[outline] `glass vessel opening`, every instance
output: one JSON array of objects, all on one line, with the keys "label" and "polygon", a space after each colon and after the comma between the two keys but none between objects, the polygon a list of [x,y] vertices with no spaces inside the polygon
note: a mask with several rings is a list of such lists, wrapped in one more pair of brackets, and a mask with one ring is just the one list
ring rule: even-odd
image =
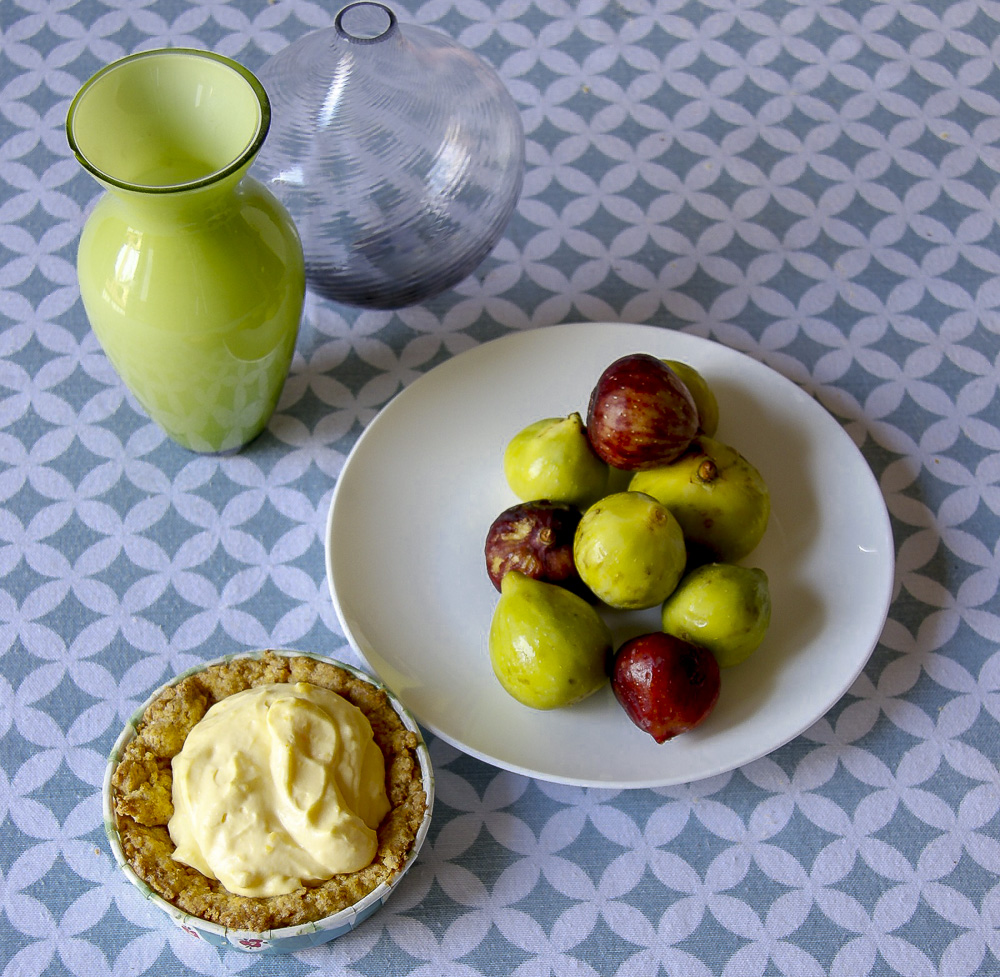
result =
[{"label": "glass vessel opening", "polygon": [[266,93],[254,75],[234,61],[211,52],[183,49],[165,49],[128,56],[99,71],[77,94],[67,115],[67,137],[81,165],[103,183],[125,189],[155,192],[188,189],[213,183],[248,166],[264,142],[270,120],[270,108]]},{"label": "glass vessel opening", "polygon": [[396,17],[392,10],[383,4],[366,0],[359,0],[344,7],[338,14],[334,23],[335,28],[340,35],[350,41],[361,43],[369,43],[381,40],[390,33],[396,24]]}]

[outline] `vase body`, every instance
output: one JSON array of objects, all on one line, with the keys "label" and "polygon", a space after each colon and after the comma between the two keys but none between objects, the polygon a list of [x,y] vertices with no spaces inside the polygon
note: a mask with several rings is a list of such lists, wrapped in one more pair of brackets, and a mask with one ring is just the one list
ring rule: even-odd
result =
[{"label": "vase body", "polygon": [[303,240],[308,284],[314,292],[339,302],[362,307],[393,308],[416,304],[452,286],[474,270],[498,242],[516,206],[524,179],[524,132],[517,106],[494,69],[473,53],[436,30],[398,22],[389,7],[364,0],[342,8],[331,26],[306,34],[269,59],[257,72],[274,106],[273,130],[252,171],[290,210]]},{"label": "vase body", "polygon": [[114,368],[150,417],[174,440],[195,452],[218,453],[239,449],[263,431],[277,403],[294,353],[305,292],[303,252],[292,218],[273,194],[246,174],[267,134],[271,109],[261,84],[243,66],[210,52],[170,48],[131,56],[106,67],[83,86],[72,103],[67,120],[67,136],[80,162],[107,190],[86,220],[79,243],[77,265],[83,304],[94,332]]}]

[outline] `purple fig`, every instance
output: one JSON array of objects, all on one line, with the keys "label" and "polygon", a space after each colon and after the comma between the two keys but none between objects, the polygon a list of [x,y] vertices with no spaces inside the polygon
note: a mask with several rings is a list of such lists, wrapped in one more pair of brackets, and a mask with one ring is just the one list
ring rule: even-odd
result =
[{"label": "purple fig", "polygon": [[577,573],[573,555],[574,536],[581,517],[581,510],[572,504],[541,500],[515,504],[503,512],[492,523],[486,536],[485,555],[487,571],[495,588],[500,592],[503,576],[511,570],[516,570],[534,579],[562,586],[580,595],[593,599]]},{"label": "purple fig", "polygon": [[669,464],[683,452],[698,432],[699,414],[692,395],[678,375],[662,360],[649,354],[635,353],[621,357],[606,368],[592,391],[588,407],[587,434],[595,453],[608,464],[618,469],[637,471]]},{"label": "purple fig", "polygon": [[612,665],[611,684],[615,696],[635,725],[652,736],[657,743],[662,743],[699,725],[713,711],[721,688],[720,669],[714,657],[707,649],[661,632],[656,632],[635,637],[624,643],[615,655]]}]

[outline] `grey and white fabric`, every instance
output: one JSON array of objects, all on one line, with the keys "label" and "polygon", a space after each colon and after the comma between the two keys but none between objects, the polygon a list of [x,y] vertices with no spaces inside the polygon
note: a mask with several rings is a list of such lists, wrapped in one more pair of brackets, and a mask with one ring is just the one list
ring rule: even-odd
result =
[{"label": "grey and white fabric", "polygon": [[[640,975],[982,977],[1000,970],[1000,236],[1000,3],[980,0],[395,0],[398,17],[448,33],[496,67],[522,112],[528,148],[523,196],[501,242],[474,274],[434,300],[396,312],[362,311],[310,297],[291,374],[267,432],[235,457],[198,458],[166,440],[130,398],[97,345],[84,317],[74,270],[76,238],[99,189],[71,157],[62,128],[71,95],[100,66],[133,50],[166,45],[209,47],[255,68],[296,36],[330,23],[339,5],[308,0],[0,0],[0,976],[12,977],[185,974],[306,975]],[[156,685],[199,660],[252,647],[299,647],[357,662],[334,615],[324,573],[324,524],[338,475],[361,431],[396,393],[446,358],[503,333],[580,320],[638,322],[709,337],[763,362],[809,391],[846,428],[879,479],[896,537],[896,589],[885,630],[864,672],[832,711],[774,754],[722,776],[680,787],[622,791],[562,787],[504,772],[431,737],[437,789],[436,819],[419,863],[384,910],[342,941],[283,959],[216,951],[158,918],[116,872],[103,835],[99,790],[107,752],[125,720]]]}]

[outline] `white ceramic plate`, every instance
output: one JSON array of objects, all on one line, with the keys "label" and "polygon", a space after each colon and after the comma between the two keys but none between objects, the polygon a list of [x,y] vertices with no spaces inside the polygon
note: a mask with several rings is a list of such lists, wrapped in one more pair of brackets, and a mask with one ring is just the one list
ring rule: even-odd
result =
[{"label": "white ceramic plate", "polygon": [[[649,326],[595,323],[555,326],[506,336],[453,357],[420,378],[387,405],[358,440],[335,487],[327,528],[327,574],[336,611],[351,645],[427,729],[473,756],[509,770],[555,782],[616,788],[672,785],[720,774],[767,754],[812,725],[845,693],[864,666],[881,634],[892,592],[894,548],[886,507],[871,469],[838,422],[795,384],[743,354],[698,337]],[[536,419],[585,411],[591,388],[610,361],[633,351],[686,361],[704,375],[720,402],[719,438],[737,448],[760,470],[772,493],[772,517],[764,539],[747,561],[769,573],[773,621],[764,643],[747,662],[725,671],[717,707],[700,727],[660,746],[628,720],[608,688],[571,708],[541,712],[520,705],[499,686],[488,661],[487,634],[498,595],[487,577],[482,547],[493,518],[516,501],[502,474],[502,454],[509,437]],[[658,627],[658,609],[637,613],[607,613],[617,641]]]}]

